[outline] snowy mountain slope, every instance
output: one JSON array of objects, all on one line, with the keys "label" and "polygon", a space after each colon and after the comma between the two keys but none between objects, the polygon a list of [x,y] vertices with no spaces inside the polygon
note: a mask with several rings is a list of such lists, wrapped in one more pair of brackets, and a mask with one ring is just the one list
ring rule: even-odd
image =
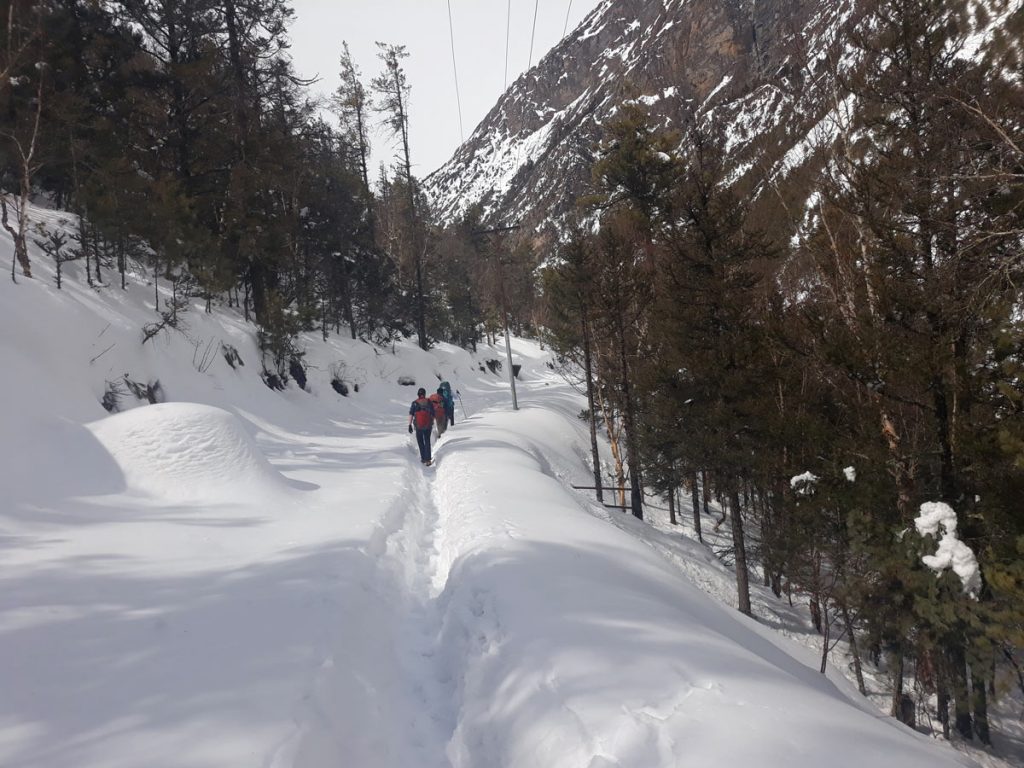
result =
[{"label": "snowy mountain slope", "polygon": [[[603,126],[626,100],[646,104],[657,127],[678,131],[695,122],[724,130],[734,184],[754,200],[807,196],[808,190],[798,171],[813,168],[856,107],[837,84],[836,72],[847,74],[858,58],[842,36],[844,25],[861,17],[871,5],[865,0],[826,0],[811,3],[798,0],[661,0],[610,0],[598,6],[583,23],[511,86],[450,160],[423,183],[441,220],[451,221],[477,203],[491,222],[520,222],[537,231],[549,223],[558,226],[591,188],[589,170]],[[979,0],[974,31],[962,54],[980,57],[1009,14],[1021,12],[1019,1]],[[779,193],[778,187],[790,181],[790,188]]]},{"label": "snowy mountain slope", "polygon": [[556,219],[568,211],[587,187],[591,153],[601,135],[601,126],[626,98],[646,104],[663,127],[680,130],[695,114],[705,115],[717,109],[716,121],[732,125],[738,166],[745,162],[744,154],[772,163],[772,157],[747,149],[752,142],[774,131],[788,134],[790,146],[805,136],[827,108],[815,82],[804,82],[805,58],[825,57],[837,29],[853,10],[847,0],[808,4],[794,0],[754,3],[740,1],[670,0],[654,3],[637,0],[611,0],[597,7],[586,20],[535,67],[514,83],[454,157],[425,182],[441,218],[454,219],[472,203],[481,202],[490,217],[511,220],[523,218],[536,226],[540,210],[553,212]]},{"label": "snowy mountain slope", "polygon": [[[425,354],[408,343],[383,351],[349,339],[305,337],[311,391],[272,392],[258,379],[253,331],[231,311],[192,308],[186,317],[192,339],[231,339],[246,365],[232,369],[223,357],[197,371],[193,343],[177,330],[142,346],[140,328],[152,315],[152,286],[87,289],[73,264],[64,291],[56,291],[35,252],[37,279],[0,287],[0,354],[4,361],[0,488],[11,489],[0,512],[0,765],[20,768],[265,765],[273,768],[534,766],[829,765],[953,766],[973,763],[871,711],[841,680],[818,676],[804,650],[704,595],[673,560],[649,546],[639,525],[624,531],[565,484],[587,476],[580,398],[546,367],[547,353],[531,342],[516,341],[522,411],[510,413],[504,378],[480,371],[480,356],[444,346]],[[400,375],[431,383],[441,375],[458,387],[468,411],[437,444],[437,469],[422,469],[405,428],[410,389],[396,384]],[[108,416],[99,404],[106,383],[128,372],[134,381],[160,382],[168,401]],[[343,365],[360,388],[345,399],[329,388],[331,370]],[[722,569],[709,560],[687,566],[712,580]],[[10,243],[0,238],[0,258],[10,259]]]}]

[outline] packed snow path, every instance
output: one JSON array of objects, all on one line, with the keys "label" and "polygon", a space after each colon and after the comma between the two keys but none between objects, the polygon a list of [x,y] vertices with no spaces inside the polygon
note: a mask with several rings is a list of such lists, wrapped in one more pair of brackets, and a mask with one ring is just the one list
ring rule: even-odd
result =
[{"label": "packed snow path", "polygon": [[368,581],[360,585],[362,594],[351,612],[355,620],[335,653],[324,664],[307,701],[296,740],[274,765],[314,766],[343,764],[357,766],[450,768],[444,749],[454,728],[451,677],[439,664],[438,640],[441,621],[434,584],[437,565],[436,542],[439,518],[432,491],[431,471],[411,461],[401,480],[402,489],[377,524],[364,548],[371,565]]},{"label": "packed snow path", "polygon": [[[136,285],[113,301],[71,280],[60,295],[43,280],[4,289],[0,326],[20,330],[0,337],[3,409],[0,521],[0,764],[6,768],[563,768],[661,768],[711,765],[924,767],[970,764],[871,710],[839,674],[817,675],[815,656],[709,597],[694,584],[729,586],[728,575],[701,549],[684,561],[665,537],[624,516],[614,517],[568,486],[590,484],[581,400],[546,366],[547,354],[535,344],[517,341],[522,411],[509,411],[505,377],[484,371],[490,348],[478,356],[444,345],[427,354],[406,343],[384,351],[353,340],[305,338],[311,391],[271,392],[252,370],[259,358],[249,327],[230,314],[189,314],[191,336],[232,343],[248,365],[195,371],[193,338],[172,333],[140,348],[138,330],[151,318],[150,289]],[[447,377],[471,409],[439,443],[436,468],[422,469],[404,427],[411,391],[395,382],[406,375],[424,383]],[[140,382],[159,379],[170,401],[106,417],[97,404],[105,386],[128,372]],[[342,399],[329,386],[332,369],[363,386]],[[60,333],[35,321],[41,311]]]}]

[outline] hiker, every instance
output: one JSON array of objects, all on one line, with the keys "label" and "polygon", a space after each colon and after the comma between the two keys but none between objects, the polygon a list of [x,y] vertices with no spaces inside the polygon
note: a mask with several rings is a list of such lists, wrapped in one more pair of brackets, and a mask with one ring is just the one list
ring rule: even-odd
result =
[{"label": "hiker", "polygon": [[438,388],[437,393],[441,396],[443,403],[446,416],[447,426],[454,426],[454,397],[449,382],[443,380]]},{"label": "hiker", "polygon": [[444,433],[447,427],[447,416],[442,396],[438,393],[433,393],[428,398],[434,410],[434,416],[439,438]]},{"label": "hiker", "polygon": [[414,426],[422,464],[429,466],[432,462],[431,455],[431,437],[434,420],[434,406],[426,397],[426,392],[424,388],[419,388],[417,394],[417,399],[410,405],[408,430],[410,434],[414,431]]}]

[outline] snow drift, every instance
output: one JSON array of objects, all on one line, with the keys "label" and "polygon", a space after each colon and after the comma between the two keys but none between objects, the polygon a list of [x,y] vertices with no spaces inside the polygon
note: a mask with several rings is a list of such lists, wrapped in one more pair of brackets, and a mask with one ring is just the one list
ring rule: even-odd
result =
[{"label": "snow drift", "polygon": [[126,411],[90,425],[91,430],[117,461],[130,490],[171,501],[206,500],[227,500],[238,497],[238,488],[245,488],[247,493],[274,494],[285,492],[288,486],[281,474],[273,468],[234,415],[218,408],[188,403],[165,403]]}]

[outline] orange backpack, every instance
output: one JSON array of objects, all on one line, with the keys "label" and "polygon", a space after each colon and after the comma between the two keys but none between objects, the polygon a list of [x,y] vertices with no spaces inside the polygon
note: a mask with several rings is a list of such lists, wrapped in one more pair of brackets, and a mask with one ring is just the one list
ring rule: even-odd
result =
[{"label": "orange backpack", "polygon": [[436,393],[430,395],[428,399],[431,403],[433,405],[435,418],[443,418],[445,415],[444,403],[440,394]]}]

